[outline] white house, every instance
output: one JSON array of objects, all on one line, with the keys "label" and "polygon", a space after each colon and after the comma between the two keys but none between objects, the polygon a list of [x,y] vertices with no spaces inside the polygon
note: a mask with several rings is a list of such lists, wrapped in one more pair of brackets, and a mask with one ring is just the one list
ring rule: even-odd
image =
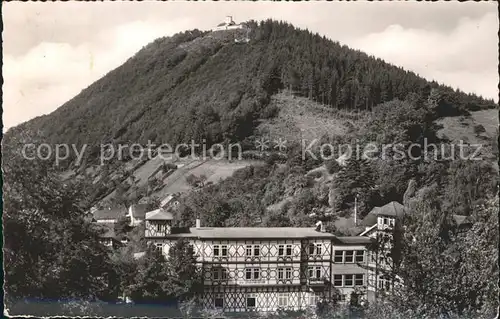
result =
[{"label": "white house", "polygon": [[168,257],[170,249],[178,239],[183,238],[189,241],[197,257],[198,266],[203,270],[203,292],[200,297],[201,306],[206,309],[217,309],[227,312],[273,312],[279,309],[298,310],[316,306],[319,301],[335,297],[347,301],[354,290],[365,289],[368,278],[367,268],[359,265],[368,263],[368,252],[365,247],[372,241],[366,237],[338,237],[324,231],[320,224],[317,228],[293,227],[229,227],[225,228],[201,227],[201,222],[197,219],[196,226],[188,229],[175,231],[172,227],[172,215],[160,209],[146,215],[145,239]]}]

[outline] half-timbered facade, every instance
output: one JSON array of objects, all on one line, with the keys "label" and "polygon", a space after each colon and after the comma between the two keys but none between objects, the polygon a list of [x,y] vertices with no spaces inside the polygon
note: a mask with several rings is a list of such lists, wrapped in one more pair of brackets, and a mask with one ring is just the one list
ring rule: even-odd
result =
[{"label": "half-timbered facade", "polygon": [[[186,238],[193,247],[203,275],[204,291],[200,299],[204,309],[220,309],[226,312],[275,311],[279,309],[298,310],[316,306],[319,301],[332,298],[349,294],[353,288],[365,284],[366,276],[362,270],[353,268],[356,262],[364,262],[368,260],[363,243],[368,243],[370,239],[357,237],[359,241],[353,244],[332,234],[312,228],[278,227],[260,227],[223,228],[201,227],[198,220],[195,227],[182,232],[156,233],[159,221],[155,220],[154,227],[146,216],[146,236],[149,243],[154,245],[168,257],[170,247],[180,238]],[[353,260],[334,264],[334,256],[337,244],[342,245],[343,249],[356,252]],[[334,281],[339,274],[345,277],[345,281],[340,285],[335,286]],[[167,222],[165,219],[165,226],[168,230]],[[352,274],[352,286],[350,280]]]}]

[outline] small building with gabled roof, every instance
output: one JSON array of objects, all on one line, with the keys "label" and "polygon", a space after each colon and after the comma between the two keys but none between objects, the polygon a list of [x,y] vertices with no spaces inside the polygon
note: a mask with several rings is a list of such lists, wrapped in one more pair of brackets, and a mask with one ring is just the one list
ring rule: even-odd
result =
[{"label": "small building with gabled roof", "polygon": [[171,234],[172,220],[173,222],[174,217],[172,213],[161,208],[145,213],[145,238],[166,236]]},{"label": "small building with gabled roof", "polygon": [[95,210],[93,213],[93,220],[98,223],[116,223],[120,218],[128,216],[127,215],[127,209],[124,207],[116,207],[112,208],[110,207],[105,209]]}]

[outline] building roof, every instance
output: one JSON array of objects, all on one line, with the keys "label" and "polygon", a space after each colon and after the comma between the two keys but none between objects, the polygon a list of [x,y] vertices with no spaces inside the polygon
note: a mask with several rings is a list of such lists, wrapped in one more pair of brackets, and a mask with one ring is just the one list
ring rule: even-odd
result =
[{"label": "building roof", "polygon": [[459,215],[453,215],[453,218],[458,226],[462,225],[471,224],[472,224],[471,220],[467,217],[469,216]]},{"label": "building roof", "polygon": [[361,225],[366,226],[371,226],[377,223],[377,217],[379,216],[400,217],[404,217],[405,209],[403,205],[395,201],[393,201],[381,207],[376,207],[372,209],[369,214],[365,217],[361,223]]},{"label": "building roof", "polygon": [[103,233],[99,236],[102,238],[115,238],[116,236],[114,229],[114,223],[98,223],[100,224],[96,224],[99,228],[103,230]]},{"label": "building roof", "polygon": [[145,256],[146,252],[137,252],[133,254],[133,258],[135,259],[139,259]]},{"label": "building roof", "polygon": [[169,203],[173,201],[175,202],[176,196],[173,194],[169,194],[169,195],[165,197],[165,198],[161,200],[160,205],[160,207],[164,207],[169,204]]},{"label": "building roof", "polygon": [[118,208],[111,208],[107,209],[97,210],[93,213],[93,218],[96,220],[114,219],[118,219],[127,215],[127,209],[123,208],[124,207],[120,207]]},{"label": "building roof", "polygon": [[346,236],[344,237],[336,237],[336,241],[335,239],[336,244],[353,245],[363,245],[372,243],[372,239],[368,237],[362,236]]},{"label": "building roof", "polygon": [[352,216],[348,217],[339,217],[334,221],[334,225],[338,232],[342,233],[344,235],[356,235],[362,232],[365,228],[358,221],[357,226],[354,222],[354,218]]},{"label": "building roof", "polygon": [[173,220],[173,218],[174,218],[172,213],[164,210],[165,209],[160,208],[146,213],[145,215],[145,219],[148,220]]},{"label": "building roof", "polygon": [[223,238],[227,239],[232,238],[246,238],[250,239],[267,238],[265,239],[274,238],[288,238],[292,239],[309,238],[335,238],[333,234],[318,231],[313,228],[287,227],[221,227],[217,228],[209,227],[202,227],[198,228],[190,228],[188,232],[169,235],[169,237],[179,237],[214,238]]},{"label": "building roof", "polygon": [[380,208],[378,207],[376,207],[362,220],[360,224],[363,226],[368,227],[373,226],[371,225],[377,224],[377,220],[378,216],[374,211],[376,208]]},{"label": "building roof", "polygon": [[218,24],[217,27],[226,26],[232,26],[237,24],[235,22],[231,20],[230,22],[223,22]]},{"label": "building roof", "polygon": [[147,204],[134,204],[130,207],[132,207],[132,213],[134,218],[137,219],[144,220],[149,205]]},{"label": "building roof", "polygon": [[381,207],[378,211],[378,215],[386,216],[399,217],[403,217],[405,209],[403,205],[395,201],[393,201]]}]

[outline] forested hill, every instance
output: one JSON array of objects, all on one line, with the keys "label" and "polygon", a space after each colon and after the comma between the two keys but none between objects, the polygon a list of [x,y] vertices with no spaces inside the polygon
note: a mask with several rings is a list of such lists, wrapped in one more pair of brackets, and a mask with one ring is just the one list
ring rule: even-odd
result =
[{"label": "forested hill", "polygon": [[428,81],[414,74],[305,30],[300,30],[286,23],[269,20],[260,23],[250,22],[250,43],[235,43],[231,31],[205,32],[194,30],[155,40],[137,53],[122,65],[91,85],[51,114],[34,119],[13,130],[28,129],[43,135],[47,142],[55,143],[98,144],[105,142],[126,143],[178,143],[206,138],[208,144],[218,141],[239,139],[252,133],[257,119],[274,115],[268,107],[270,96],[281,89],[288,89],[333,108],[356,110],[369,110],[379,103],[397,98],[402,100],[411,92],[424,93],[432,88],[439,88],[440,99],[437,111],[442,116],[462,114],[474,110],[495,107],[494,102]]}]

